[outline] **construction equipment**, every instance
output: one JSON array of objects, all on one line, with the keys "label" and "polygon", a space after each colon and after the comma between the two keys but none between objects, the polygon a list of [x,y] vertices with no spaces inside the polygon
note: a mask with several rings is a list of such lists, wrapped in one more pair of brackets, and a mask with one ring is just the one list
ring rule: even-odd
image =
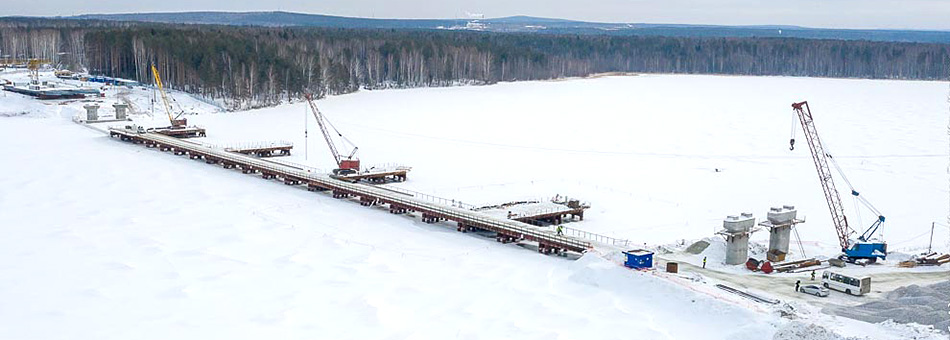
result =
[{"label": "construction equipment", "polygon": [[[29,76],[30,82],[28,88],[32,90],[41,90],[41,84],[39,78],[39,70],[45,65],[49,64],[51,61],[44,59],[32,58],[27,61],[26,66],[29,72]],[[44,86],[47,84],[43,83],[42,85]]]},{"label": "construction equipment", "polygon": [[28,71],[29,69],[30,87],[34,86],[38,87],[40,85],[39,78],[39,70],[43,64],[43,60],[33,58],[29,60],[27,65]]},{"label": "construction equipment", "polygon": [[[831,215],[837,232],[839,243],[844,253],[840,259],[853,263],[857,261],[874,263],[878,258],[886,260],[887,248],[885,242],[870,239],[881,226],[886,218],[855,190],[836,164],[835,165],[844,180],[851,188],[851,192],[855,199],[861,202],[878,216],[876,221],[855,240],[850,239],[851,234],[855,232],[849,225],[843,209],[843,205],[838,191],[833,180],[829,165],[829,160],[834,161],[833,157],[825,151],[819,138],[807,101],[791,104],[799,119],[811,152]],[[794,151],[794,128],[789,148]]]},{"label": "construction equipment", "polygon": [[165,92],[163,84],[159,73],[157,69],[154,64],[150,66],[154,77],[154,78],[164,104],[165,109],[171,124],[171,128],[183,128],[187,126],[187,118],[181,118],[184,112],[181,112],[173,116],[173,111],[166,92]]},{"label": "construction equipment", "polygon": [[[312,112],[324,137],[326,142],[338,167],[332,171],[336,175],[346,175],[358,173],[360,169],[360,161],[355,156],[358,149],[354,144],[347,139],[334,127],[333,127],[316,106],[311,94],[306,94],[306,98],[310,106]],[[354,146],[352,150],[345,158],[341,155],[332,139],[329,131],[327,125],[333,128],[334,132],[347,143]]]}]

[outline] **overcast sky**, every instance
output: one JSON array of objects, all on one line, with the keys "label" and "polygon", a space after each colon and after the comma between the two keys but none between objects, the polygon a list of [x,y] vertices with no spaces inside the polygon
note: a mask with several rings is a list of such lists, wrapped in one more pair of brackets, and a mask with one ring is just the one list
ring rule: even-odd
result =
[{"label": "overcast sky", "polygon": [[523,15],[606,22],[747,25],[791,25],[833,28],[886,28],[950,30],[950,0],[480,0],[463,1],[459,0],[149,0],[41,0],[25,1],[3,0],[0,16],[12,15],[49,16],[108,13],[201,11],[287,11],[318,14],[383,18],[453,18],[464,17],[466,13],[481,13],[488,17]]}]

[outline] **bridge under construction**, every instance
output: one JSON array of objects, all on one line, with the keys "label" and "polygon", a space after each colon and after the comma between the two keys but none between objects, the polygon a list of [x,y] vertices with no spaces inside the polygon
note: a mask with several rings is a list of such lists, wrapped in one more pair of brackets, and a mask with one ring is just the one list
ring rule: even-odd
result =
[{"label": "bridge under construction", "polygon": [[247,174],[260,174],[263,179],[275,179],[292,186],[306,186],[308,190],[331,192],[333,197],[338,199],[351,198],[357,199],[362,206],[377,206],[386,205],[393,214],[419,212],[423,221],[427,223],[436,223],[444,221],[455,222],[459,232],[479,230],[494,232],[497,241],[506,243],[524,240],[537,242],[539,252],[550,254],[562,253],[568,251],[582,253],[592,248],[591,242],[575,237],[556,233],[550,230],[512,219],[495,216],[449,204],[428,201],[402,193],[366,184],[335,179],[325,173],[318,173],[302,167],[273,162],[247,155],[228,151],[152,132],[143,132],[121,127],[112,127],[107,131],[111,137],[188,157],[195,160],[202,160],[209,164],[218,164],[227,169],[238,169]]}]

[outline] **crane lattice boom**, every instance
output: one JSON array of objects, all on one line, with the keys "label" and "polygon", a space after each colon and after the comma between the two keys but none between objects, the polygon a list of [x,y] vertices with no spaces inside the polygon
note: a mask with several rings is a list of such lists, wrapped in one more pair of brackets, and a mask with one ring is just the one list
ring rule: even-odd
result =
[{"label": "crane lattice boom", "polygon": [[173,116],[171,105],[169,101],[168,97],[166,93],[159,73],[157,69],[153,64],[151,68],[157,86],[161,95],[166,112],[170,121],[171,127],[182,127],[187,125],[187,120],[183,119],[176,119],[181,116]]},{"label": "crane lattice boom", "polygon": [[355,146],[351,153],[344,158],[340,154],[330,135],[325,118],[316,106],[311,95],[307,93],[306,98],[310,106],[312,112],[315,118],[328,146],[335,161],[339,169],[359,170],[359,159],[353,159],[358,149]]},{"label": "crane lattice boom", "polygon": [[[834,224],[837,231],[839,242],[843,250],[848,249],[849,245],[848,237],[851,230],[844,212],[841,198],[832,178],[831,172],[828,161],[829,155],[825,152],[815,126],[807,101],[803,102],[791,104],[799,118],[815,165]],[[794,148],[794,139],[792,139],[791,143]]]}]

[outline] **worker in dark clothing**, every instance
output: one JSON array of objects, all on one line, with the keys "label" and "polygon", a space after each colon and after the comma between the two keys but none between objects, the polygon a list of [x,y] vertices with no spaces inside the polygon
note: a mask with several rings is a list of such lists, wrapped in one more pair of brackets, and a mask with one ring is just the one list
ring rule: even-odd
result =
[{"label": "worker in dark clothing", "polygon": [[795,286],[795,290],[797,293],[800,289],[800,285],[801,281],[799,280],[797,281],[796,282]]},{"label": "worker in dark clothing", "polygon": [[814,281],[816,278],[816,274],[815,270],[812,270],[811,273],[811,281]]}]

